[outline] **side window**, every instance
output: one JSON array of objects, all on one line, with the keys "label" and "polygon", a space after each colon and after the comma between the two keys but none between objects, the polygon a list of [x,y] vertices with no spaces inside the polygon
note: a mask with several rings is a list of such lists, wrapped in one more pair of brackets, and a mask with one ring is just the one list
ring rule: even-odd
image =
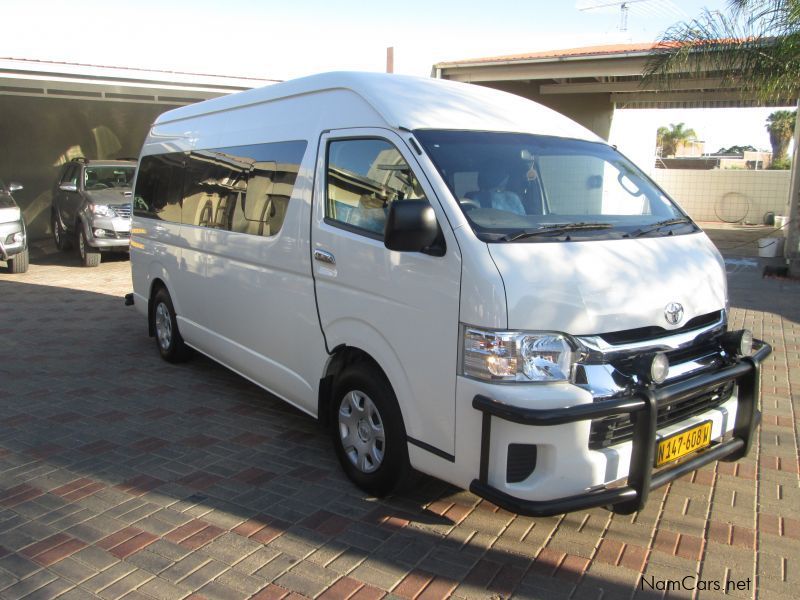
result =
[{"label": "side window", "polygon": [[277,234],[282,227],[307,143],[303,141],[284,142],[203,150],[190,153],[183,198],[182,223],[268,237]]},{"label": "side window", "polygon": [[397,148],[386,140],[374,139],[353,139],[329,142],[327,157],[327,184],[326,217],[330,221],[359,229],[378,239],[382,239],[389,206],[394,200],[416,200],[427,201],[419,182]]},{"label": "side window", "polygon": [[141,161],[134,196],[134,212],[136,216],[163,220],[177,223],[181,222],[181,209],[180,205],[185,157],[184,153],[171,153],[167,154],[144,156]]},{"label": "side window", "polygon": [[65,170],[59,183],[61,184],[70,183],[77,185],[80,170],[80,166],[76,164],[70,164]]}]

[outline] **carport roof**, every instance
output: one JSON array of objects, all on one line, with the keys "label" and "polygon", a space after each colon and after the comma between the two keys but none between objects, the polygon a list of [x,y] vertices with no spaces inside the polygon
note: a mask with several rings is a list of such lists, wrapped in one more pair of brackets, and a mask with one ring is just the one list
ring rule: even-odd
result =
[{"label": "carport roof", "polygon": [[595,56],[600,57],[623,54],[640,54],[647,55],[655,46],[651,43],[632,43],[630,44],[602,45],[574,48],[549,50],[529,53],[479,58],[440,62],[436,64],[434,68],[440,68],[473,64],[497,63],[531,61],[536,61],[550,59],[564,59]]},{"label": "carport roof", "polygon": [[167,104],[188,104],[222,95],[271,84],[279,80],[244,77],[238,77],[135,68],[94,65],[7,57],[0,59],[0,95],[27,96]]},{"label": "carport roof", "polygon": [[[607,94],[611,103],[621,108],[657,108],[737,107],[763,105],[754,98],[743,95],[739,87],[723,79],[720,73],[708,72],[699,77],[693,74],[673,82],[670,91],[662,90],[658,83],[645,83],[641,78],[648,58],[657,46],[652,42],[593,46],[550,50],[520,54],[439,62],[433,66],[433,76],[462,82],[481,83],[491,86],[514,82],[529,84],[533,93],[543,96],[554,95]],[[767,105],[778,106],[794,104],[796,100],[791,98],[776,98]]]}]

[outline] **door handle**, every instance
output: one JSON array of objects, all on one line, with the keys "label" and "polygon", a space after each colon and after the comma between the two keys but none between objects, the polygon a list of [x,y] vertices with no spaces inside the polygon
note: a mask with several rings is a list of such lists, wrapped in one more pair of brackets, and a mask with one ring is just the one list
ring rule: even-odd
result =
[{"label": "door handle", "polygon": [[315,249],[313,253],[314,259],[320,262],[326,263],[332,265],[336,264],[335,258],[333,254],[327,251],[323,250]]}]

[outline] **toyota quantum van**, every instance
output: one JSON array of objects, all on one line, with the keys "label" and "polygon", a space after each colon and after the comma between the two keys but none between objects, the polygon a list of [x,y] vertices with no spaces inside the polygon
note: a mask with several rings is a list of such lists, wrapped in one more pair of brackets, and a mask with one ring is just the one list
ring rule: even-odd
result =
[{"label": "toyota quantum van", "polygon": [[384,74],[328,73],[235,94],[168,111],[156,120],[143,146],[135,184],[131,248],[133,300],[165,360],[179,362],[194,348],[319,420],[329,430],[344,472],[359,486],[373,495],[387,494],[414,469],[457,485],[517,513],[542,516],[601,506],[626,514],[644,506],[649,491],[714,460],[736,460],[748,453],[758,421],[759,364],[771,350],[747,331],[729,331],[726,280],[722,258],[704,233],[658,186],[611,146],[562,115],[519,97],[474,85]]}]

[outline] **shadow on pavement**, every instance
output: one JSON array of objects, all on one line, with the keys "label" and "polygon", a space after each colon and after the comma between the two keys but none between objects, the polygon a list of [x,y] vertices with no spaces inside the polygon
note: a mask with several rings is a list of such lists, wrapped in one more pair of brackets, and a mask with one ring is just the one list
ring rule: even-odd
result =
[{"label": "shadow on pavement", "polygon": [[[544,519],[522,518],[424,475],[411,492],[383,499],[367,497],[344,478],[328,440],[311,419],[202,355],[179,367],[162,362],[141,316],[115,296],[0,279],[1,311],[0,394],[0,587],[21,585],[39,569],[61,578],[54,550],[35,555],[36,544],[62,534],[79,557],[89,545],[149,577],[160,573],[166,584],[181,561],[214,560],[254,590],[239,589],[238,597],[246,597],[270,583],[311,596],[334,584],[397,592],[423,586],[432,597],[444,597],[452,591],[463,597],[566,597],[579,590],[591,597],[631,596],[649,551],[623,536],[611,543],[617,555],[590,563],[612,522],[652,534],[663,491],[651,494],[651,507],[634,517],[613,516],[602,510]],[[149,567],[156,548],[174,561]],[[129,534],[144,544],[140,547],[120,536]],[[45,255],[44,260],[68,260],[59,255]],[[207,587],[199,593],[216,596]]]}]

